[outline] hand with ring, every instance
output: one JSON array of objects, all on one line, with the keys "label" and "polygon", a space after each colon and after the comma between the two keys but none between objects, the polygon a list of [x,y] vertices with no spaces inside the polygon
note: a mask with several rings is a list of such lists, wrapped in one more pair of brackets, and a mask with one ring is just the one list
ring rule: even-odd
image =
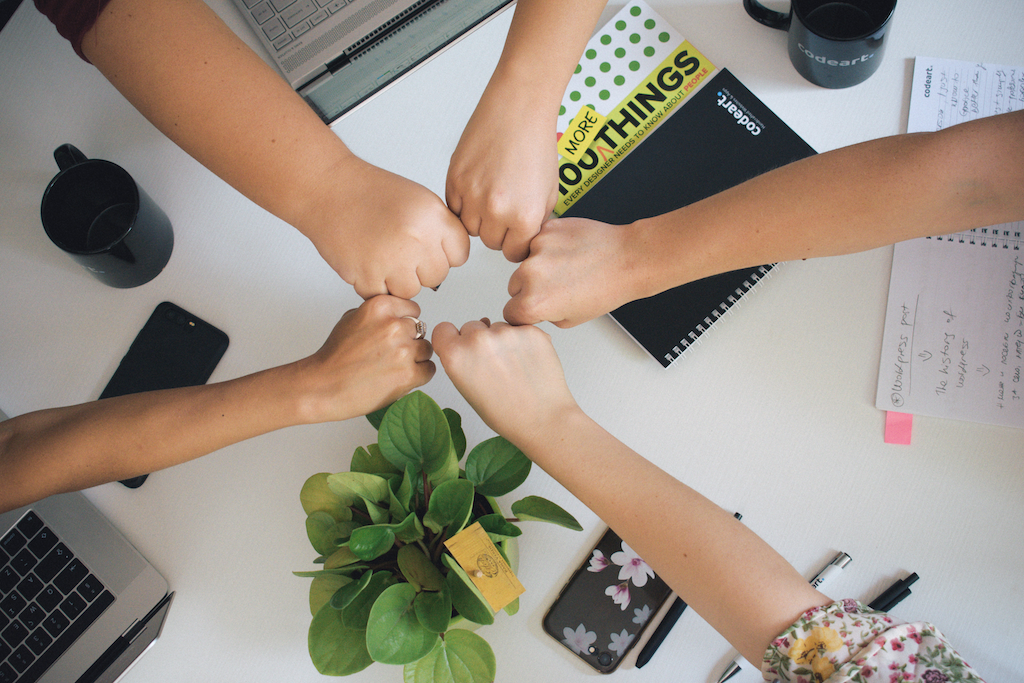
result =
[{"label": "hand with ring", "polygon": [[372,412],[393,402],[413,389],[429,381],[437,369],[432,361],[433,349],[426,337],[426,325],[416,317],[421,311],[415,302],[388,295],[380,295],[367,300],[360,306],[345,313],[321,349],[312,356],[299,362],[306,380],[320,385],[313,393],[321,399],[309,402],[316,422],[344,419]]},{"label": "hand with ring", "polygon": [[412,320],[415,324],[415,335],[412,339],[417,340],[424,339],[426,335],[426,327],[424,323],[416,317],[412,316],[404,316],[404,318]]}]

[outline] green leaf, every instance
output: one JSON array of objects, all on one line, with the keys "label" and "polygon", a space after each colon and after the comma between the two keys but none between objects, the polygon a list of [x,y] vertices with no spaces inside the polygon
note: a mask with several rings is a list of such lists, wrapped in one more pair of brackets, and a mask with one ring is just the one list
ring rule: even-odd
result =
[{"label": "green leaf", "polygon": [[327,512],[317,511],[307,516],[306,525],[307,535],[314,549],[323,556],[328,556],[334,553],[338,547],[347,541],[353,530],[360,527],[361,523],[350,521],[337,522]]},{"label": "green leaf", "polygon": [[354,596],[341,612],[344,624],[347,628],[360,629],[366,629],[372,607],[386,589],[396,583],[392,574],[387,571],[375,571],[371,576],[365,588]]},{"label": "green leaf", "polygon": [[365,416],[374,428],[379,430],[383,417],[392,404],[389,404]]},{"label": "green leaf", "polygon": [[357,528],[364,525],[362,522],[352,521],[337,522],[332,531],[335,546],[343,545],[350,537],[352,532]]},{"label": "green leaf", "polygon": [[308,635],[308,646],[311,660],[318,671],[323,674],[338,676],[353,674],[366,668],[374,661],[367,652],[365,631],[348,629],[342,624],[341,613],[324,604],[314,617],[310,625]]},{"label": "green leaf", "polygon": [[522,520],[542,521],[556,524],[579,532],[583,528],[572,515],[557,505],[543,498],[535,496],[529,496],[512,504],[511,511],[516,517]]},{"label": "green leaf", "polygon": [[353,530],[348,542],[348,546],[357,557],[365,561],[371,561],[384,554],[394,545],[396,539],[404,543],[413,543],[424,538],[424,529],[415,513],[410,513],[405,519],[395,524],[380,524],[363,526]]},{"label": "green leaf", "polygon": [[300,491],[300,502],[307,515],[320,511],[328,513],[337,521],[346,521],[352,518],[351,511],[342,498],[330,490],[327,481],[330,473],[318,473],[308,478]]},{"label": "green leaf", "polygon": [[454,449],[449,452],[442,466],[432,472],[428,476],[429,482],[435,486],[448,481],[456,480],[460,478],[460,470],[458,461]]},{"label": "green leaf", "polygon": [[455,629],[447,632],[444,639],[440,642],[422,659],[406,665],[403,670],[403,683],[493,683],[496,675],[496,661],[493,651],[487,642],[479,635],[470,631]]},{"label": "green leaf", "polygon": [[400,470],[410,469],[415,476],[424,471],[430,474],[445,466],[449,455],[453,450],[450,430],[444,413],[434,401],[420,390],[407,395],[392,405],[383,418],[378,435],[378,444],[384,457]]},{"label": "green leaf", "polygon": [[336,548],[334,531],[336,522],[335,518],[325,511],[315,511],[308,515],[305,524],[308,538],[315,551],[322,555],[328,555],[334,552]]},{"label": "green leaf", "polygon": [[341,587],[331,596],[330,601],[331,607],[337,610],[342,610],[349,605],[356,596],[364,589],[370,581],[374,573],[371,569],[364,573],[357,581],[353,581]]},{"label": "green leaf", "polygon": [[395,474],[400,474],[400,470],[396,468],[386,459],[381,455],[379,447],[374,443],[365,448],[361,447],[357,448],[352,458],[350,466],[350,471],[385,476]]},{"label": "green leaf", "polygon": [[313,578],[310,587],[309,599],[311,615],[315,616],[322,606],[330,602],[334,594],[344,586],[350,583],[352,579],[343,575],[335,574],[319,574]]},{"label": "green leaf", "polygon": [[520,599],[521,598],[517,597],[502,609],[503,611],[510,616],[514,616],[518,612],[520,605]]},{"label": "green leaf", "polygon": [[393,525],[393,530],[397,539],[403,543],[414,543],[422,539],[425,536],[423,527],[416,513],[410,513],[403,521],[397,524]]},{"label": "green leaf", "polygon": [[440,571],[416,545],[409,544],[400,548],[397,555],[397,561],[401,572],[405,579],[418,590],[440,591],[444,584],[444,577]]},{"label": "green leaf", "polygon": [[380,596],[371,609],[367,626],[366,642],[368,651],[375,661],[391,664],[405,664],[416,661],[431,651],[439,639],[438,635],[424,628],[419,622],[415,614],[414,601],[417,594],[413,587],[406,583],[398,583],[387,588]]},{"label": "green leaf", "polygon": [[364,501],[368,513],[373,524],[385,524],[389,523],[390,519],[389,509],[378,504]]},{"label": "green leaf", "polygon": [[424,591],[417,593],[414,602],[415,614],[420,624],[429,631],[436,633],[444,633],[449,627],[452,611],[452,604],[450,594],[445,586],[438,592]]},{"label": "green leaf", "polygon": [[456,479],[439,484],[431,494],[427,512],[423,519],[423,524],[436,533],[440,533],[447,526],[449,537],[461,530],[468,520],[471,513],[474,495],[474,485],[466,479]]},{"label": "green leaf", "polygon": [[297,577],[304,578],[314,578],[327,575],[347,575],[350,567],[341,568],[328,570],[324,569],[319,570],[299,571],[293,571],[292,574]]},{"label": "green leaf", "polygon": [[390,480],[389,484],[389,488],[391,492],[389,510],[392,521],[397,521],[403,519],[409,514],[413,490],[414,489],[411,476],[407,470],[401,477],[395,477]]},{"label": "green leaf", "polygon": [[361,527],[353,531],[348,546],[359,559],[369,562],[383,555],[394,545],[396,537],[391,525],[371,525]]},{"label": "green leaf", "polygon": [[488,535],[492,541],[496,544],[505,539],[518,537],[522,534],[522,530],[518,527],[511,523],[501,514],[489,514],[481,517],[476,520]]},{"label": "green leaf", "polygon": [[448,422],[452,440],[452,444],[457,460],[461,460],[466,453],[467,443],[466,437],[463,429],[461,425],[462,419],[459,413],[450,408],[444,408],[443,412]]},{"label": "green leaf", "polygon": [[475,484],[477,492],[483,495],[495,497],[504,495],[514,490],[526,480],[532,466],[531,461],[516,447],[502,437],[497,436],[480,443],[471,451],[466,460],[466,478]]},{"label": "green leaf", "polygon": [[485,598],[462,568],[450,555],[444,554],[441,559],[449,569],[446,579],[447,586],[450,591],[453,607],[459,614],[470,621],[480,624],[487,625],[492,624],[494,620],[494,614]]},{"label": "green leaf", "polygon": [[390,495],[388,480],[378,475],[369,474],[360,472],[344,472],[331,475],[327,478],[328,487],[348,505],[352,505],[358,498],[369,504],[389,501]]},{"label": "green leaf", "polygon": [[349,546],[343,546],[338,548],[329,556],[325,559],[324,568],[328,570],[342,568],[353,564],[360,559],[354,553]]}]

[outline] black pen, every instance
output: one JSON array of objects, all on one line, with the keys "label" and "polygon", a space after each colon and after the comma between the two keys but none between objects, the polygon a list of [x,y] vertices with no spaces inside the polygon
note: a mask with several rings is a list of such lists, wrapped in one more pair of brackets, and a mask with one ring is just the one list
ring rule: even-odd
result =
[{"label": "black pen", "polygon": [[685,610],[687,606],[685,602],[677,596],[654,631],[651,636],[638,655],[636,662],[636,667],[641,668],[648,662],[665,639],[679,617]]},{"label": "black pen", "polygon": [[[654,631],[651,636],[638,655],[635,666],[640,669],[649,661],[665,639],[678,619],[685,610],[687,606],[685,602],[677,596]],[[742,513],[736,512],[733,517],[738,520],[742,519]]]},{"label": "black pen", "polygon": [[867,605],[871,609],[886,612],[888,611],[910,594],[909,586],[918,580],[919,576],[914,572],[904,579],[897,580],[872,601]]}]

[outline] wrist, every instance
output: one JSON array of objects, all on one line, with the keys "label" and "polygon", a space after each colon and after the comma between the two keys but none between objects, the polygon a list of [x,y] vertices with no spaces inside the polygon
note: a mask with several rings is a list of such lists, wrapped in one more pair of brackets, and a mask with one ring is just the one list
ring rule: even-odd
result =
[{"label": "wrist", "polygon": [[273,369],[276,375],[272,380],[281,401],[280,410],[292,420],[291,424],[317,424],[348,419],[363,414],[354,408],[354,401],[345,379],[340,379],[329,369],[318,364],[315,357],[310,357]]},{"label": "wrist", "polygon": [[521,59],[511,60],[502,59],[494,70],[483,97],[492,100],[496,106],[511,110],[519,115],[550,118],[553,126],[557,118],[557,113],[568,81],[546,73],[545,65],[539,60],[535,62]]},{"label": "wrist", "polygon": [[256,402],[251,408],[276,429],[303,424],[313,424],[326,421],[323,417],[326,401],[321,398],[323,394],[316,379],[317,375],[305,367],[306,359],[261,371],[246,378],[250,384],[245,393]]},{"label": "wrist", "polygon": [[357,210],[360,200],[368,196],[359,184],[368,179],[367,167],[373,168],[366,162],[354,155],[342,144],[318,170],[310,183],[294,183],[294,187],[299,190],[291,217],[285,219],[319,248],[321,240],[328,234],[333,236],[355,223],[347,217]]},{"label": "wrist", "polygon": [[512,435],[509,439],[533,461],[543,468],[547,469],[546,461],[551,457],[558,457],[555,453],[562,453],[571,443],[592,421],[572,399],[546,411],[541,417],[527,421],[522,421],[520,416],[516,418],[516,423],[525,425],[518,433]]},{"label": "wrist", "polygon": [[678,235],[671,235],[671,226],[664,220],[664,216],[656,216],[651,218],[639,220],[625,227],[626,231],[623,247],[626,258],[627,279],[626,284],[630,301],[646,298],[664,291],[676,285],[674,273],[678,267],[678,259],[687,257],[685,253],[676,255],[674,245],[680,242]]},{"label": "wrist", "polygon": [[630,226],[633,233],[631,243],[635,245],[634,265],[637,273],[634,284],[638,298],[649,297],[675,287],[702,279],[723,271],[721,267],[717,267],[720,239],[725,233],[716,229],[697,216],[692,205],[664,214],[640,220]]}]

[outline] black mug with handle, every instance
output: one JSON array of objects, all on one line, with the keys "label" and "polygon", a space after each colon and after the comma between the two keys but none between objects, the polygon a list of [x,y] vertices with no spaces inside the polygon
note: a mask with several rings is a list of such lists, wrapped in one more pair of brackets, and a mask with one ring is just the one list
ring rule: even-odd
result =
[{"label": "black mug with handle", "polygon": [[792,0],[790,12],[784,13],[766,8],[757,0],[743,0],[744,7],[749,15],[757,21],[769,27],[787,31],[789,56],[796,70],[808,81],[826,88],[846,88],[863,82],[878,69],[883,55],[885,40],[896,5],[896,0]]},{"label": "black mug with handle", "polygon": [[43,227],[51,241],[103,283],[118,288],[128,288],[142,285],[156,277],[168,262],[173,248],[173,232],[168,217],[123,168],[109,161],[88,158],[71,144],[63,144],[53,152],[60,171],[50,182],[43,195],[41,213]]}]

